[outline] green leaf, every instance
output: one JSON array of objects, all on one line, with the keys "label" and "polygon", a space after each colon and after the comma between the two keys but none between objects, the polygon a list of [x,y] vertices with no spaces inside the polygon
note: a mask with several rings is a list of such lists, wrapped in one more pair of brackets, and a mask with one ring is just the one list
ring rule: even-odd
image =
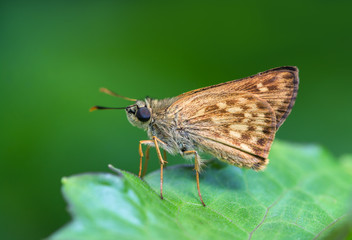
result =
[{"label": "green leaf", "polygon": [[211,162],[201,175],[200,182],[202,195],[207,206],[203,207],[199,201],[193,167],[179,166],[166,168],[164,172],[164,201],[159,198],[160,171],[154,172],[148,175],[143,182],[133,174],[117,169],[118,175],[103,173],[78,175],[62,179],[63,193],[68,204],[73,220],[49,238],[53,240],[70,239],[145,239],[296,239],[325,238],[343,228],[348,221],[348,211],[350,206],[352,174],[327,152],[320,147],[292,145],[276,141],[272,148],[269,167],[263,172],[242,169],[215,161]]}]

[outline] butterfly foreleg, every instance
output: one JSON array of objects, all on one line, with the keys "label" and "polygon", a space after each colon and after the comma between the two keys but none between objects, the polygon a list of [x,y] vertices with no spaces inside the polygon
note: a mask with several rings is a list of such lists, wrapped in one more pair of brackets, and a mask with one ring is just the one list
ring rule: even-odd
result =
[{"label": "butterfly foreleg", "polygon": [[154,141],[152,140],[143,140],[139,141],[139,151],[140,159],[139,172],[138,176],[141,177],[143,177],[145,173],[146,170],[144,168],[143,175],[142,174],[142,161],[144,154],[143,156],[142,144],[147,144],[146,155],[146,161],[145,168],[147,165],[147,163],[149,159],[149,154],[150,144],[154,145]]},{"label": "butterfly foreleg", "polygon": [[194,170],[196,171],[196,178],[198,194],[201,202],[203,206],[206,206],[202,198],[200,190],[199,180],[200,164],[201,164],[199,156],[197,152],[198,151],[191,150],[193,151],[186,151],[183,153],[187,155],[194,154],[195,160],[195,166]]},{"label": "butterfly foreleg", "polygon": [[141,176],[142,180],[145,175],[147,170],[149,158],[149,154],[151,146],[149,145],[147,145],[145,152],[145,161],[143,171]]},{"label": "butterfly foreleg", "polygon": [[[147,170],[149,158],[149,154],[151,146],[149,145],[147,145],[147,147],[145,151],[145,161],[142,174],[141,177],[142,179],[145,175]],[[164,164],[168,163],[167,162],[167,157],[166,152],[164,149],[163,152]]]}]

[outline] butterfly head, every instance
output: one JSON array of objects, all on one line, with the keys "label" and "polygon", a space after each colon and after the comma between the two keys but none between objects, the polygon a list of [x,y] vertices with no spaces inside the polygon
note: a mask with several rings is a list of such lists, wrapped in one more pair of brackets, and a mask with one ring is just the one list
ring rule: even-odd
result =
[{"label": "butterfly head", "polygon": [[148,103],[148,101],[138,100],[137,100],[135,104],[126,107],[126,111],[127,117],[130,123],[135,126],[143,129],[147,129],[149,122],[150,124],[151,118],[151,114],[152,112],[150,107]]}]

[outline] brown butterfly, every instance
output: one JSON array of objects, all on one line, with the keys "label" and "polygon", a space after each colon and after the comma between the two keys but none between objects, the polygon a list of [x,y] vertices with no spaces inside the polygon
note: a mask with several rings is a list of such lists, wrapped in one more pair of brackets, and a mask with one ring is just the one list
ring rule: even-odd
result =
[{"label": "brown butterfly", "polygon": [[[268,155],[276,133],[291,111],[297,95],[299,80],[297,67],[287,66],[272,69],[252,76],[190,91],[173,98],[159,100],[150,98],[139,100],[128,98],[117,94],[103,88],[102,92],[136,102],[125,108],[109,108],[97,106],[91,108],[91,111],[98,109],[125,109],[129,120],[132,125],[146,130],[150,139],[139,141],[140,166],[139,171],[139,177],[144,175],[149,157],[149,147],[155,147],[160,161],[161,172],[160,195],[162,199],[163,173],[163,167],[166,162],[166,152],[173,154],[180,154],[185,157],[194,157],[197,187],[201,203],[205,206],[199,189],[199,173],[201,169],[202,161],[199,156],[200,151],[209,153],[221,160],[233,165],[260,170],[264,169],[269,162]],[[147,145],[145,167],[142,174],[142,160],[143,156],[142,145]],[[160,149],[165,150],[162,156]]]}]

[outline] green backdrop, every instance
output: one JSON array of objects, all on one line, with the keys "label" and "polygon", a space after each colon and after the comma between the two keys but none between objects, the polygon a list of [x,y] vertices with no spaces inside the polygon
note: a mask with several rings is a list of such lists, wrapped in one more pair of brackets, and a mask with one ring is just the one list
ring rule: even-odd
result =
[{"label": "green backdrop", "polygon": [[[70,219],[60,192],[60,177],[86,172],[108,171],[107,164],[111,163],[115,166],[136,173],[138,169],[138,141],[146,138],[146,134],[130,125],[122,111],[87,112],[92,105],[126,106],[129,102],[99,93],[98,89],[104,86],[121,94],[134,98],[152,97],[159,98],[171,97],[193,89],[247,76],[275,67],[286,65],[297,65],[300,70],[300,87],[296,104],[290,116],[277,134],[277,138],[292,142],[321,144],[338,156],[351,152],[351,93],[352,84],[350,73],[351,64],[352,20],[350,13],[352,5],[351,1],[229,1],[62,1],[56,2],[42,1],[1,1],[0,6],[0,78],[1,82],[0,155],[0,239],[43,239]],[[157,169],[158,165],[153,152],[149,170]],[[174,164],[183,161],[180,156],[171,159],[169,163]]]}]

